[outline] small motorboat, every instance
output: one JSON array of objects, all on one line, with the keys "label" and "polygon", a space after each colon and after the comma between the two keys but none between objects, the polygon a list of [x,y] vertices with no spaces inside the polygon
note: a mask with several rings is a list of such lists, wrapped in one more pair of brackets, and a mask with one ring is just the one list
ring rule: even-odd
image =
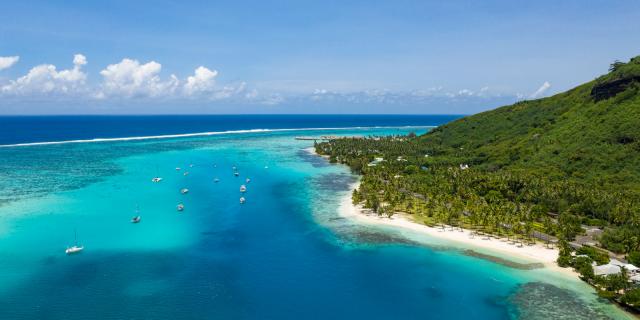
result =
[{"label": "small motorboat", "polygon": [[238,177],[239,176],[239,172],[234,172],[234,176]]},{"label": "small motorboat", "polygon": [[240,192],[244,193],[247,190],[245,185],[241,185],[240,188]]},{"label": "small motorboat", "polygon": [[189,167],[191,167],[191,168],[195,166],[192,164],[190,164]]},{"label": "small motorboat", "polygon": [[265,166],[264,169],[269,169],[269,167],[267,166]]},{"label": "small motorboat", "polygon": [[137,215],[139,216],[136,216],[131,219],[131,223],[139,223],[141,220],[141,216]]},{"label": "small motorboat", "polygon": [[162,180],[162,178],[160,177],[154,177],[151,181],[155,183],[161,182]]},{"label": "small motorboat", "polygon": [[239,197],[241,198],[239,200],[240,204],[244,204],[246,201],[247,200],[243,197]]},{"label": "small motorboat", "polygon": [[178,204],[176,208],[178,209],[176,210],[180,212],[184,210],[184,206],[181,202],[180,204]]},{"label": "small motorboat", "polygon": [[248,183],[252,180],[248,178],[246,178],[245,182],[246,180],[246,183]]},{"label": "small motorboat", "polygon": [[180,167],[176,167],[175,169],[176,171],[180,171],[182,169]]},{"label": "small motorboat", "polygon": [[238,167],[234,166],[233,165],[232,170],[236,171],[238,169],[236,168]]},{"label": "small motorboat", "polygon": [[189,192],[189,189],[185,188],[184,188],[179,191],[183,194],[185,194]]},{"label": "small motorboat", "polygon": [[183,174],[183,176],[185,176],[189,175],[189,172],[187,171],[186,170]]},{"label": "small motorboat", "polygon": [[218,178],[214,178],[214,182],[217,183],[220,181]]}]

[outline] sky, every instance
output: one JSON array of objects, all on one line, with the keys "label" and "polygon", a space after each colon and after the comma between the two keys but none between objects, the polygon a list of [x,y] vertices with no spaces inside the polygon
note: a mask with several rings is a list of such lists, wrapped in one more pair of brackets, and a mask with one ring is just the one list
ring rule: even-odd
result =
[{"label": "sky", "polygon": [[286,113],[354,113],[471,114],[525,99],[535,99],[561,92],[606,73],[609,64],[616,60],[625,61],[640,54],[640,0],[439,1],[379,1],[371,0],[357,1],[265,1],[119,1],[20,1],[0,0],[0,114],[43,114]]}]

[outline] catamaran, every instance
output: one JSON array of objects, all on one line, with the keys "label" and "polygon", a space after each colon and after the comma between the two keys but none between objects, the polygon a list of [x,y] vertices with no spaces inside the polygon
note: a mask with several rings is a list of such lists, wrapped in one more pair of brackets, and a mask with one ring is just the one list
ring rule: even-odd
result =
[{"label": "catamaran", "polygon": [[84,248],[84,246],[79,246],[77,243],[77,233],[75,229],[74,231],[75,245],[66,248],[65,252],[68,256],[69,255],[81,252]]}]

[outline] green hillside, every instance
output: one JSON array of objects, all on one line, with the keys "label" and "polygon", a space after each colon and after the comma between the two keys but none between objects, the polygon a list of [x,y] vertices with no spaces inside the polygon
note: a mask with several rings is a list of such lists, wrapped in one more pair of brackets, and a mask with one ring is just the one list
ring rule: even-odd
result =
[{"label": "green hillside", "polygon": [[[331,161],[347,164],[356,172],[363,175],[361,187],[354,194],[354,201],[383,214],[390,215],[400,211],[415,215],[416,219],[431,224],[465,224],[494,232],[515,233],[529,238],[531,230],[515,230],[520,226],[505,227],[503,221],[520,222],[528,228],[571,241],[584,231],[581,225],[603,227],[604,235],[597,239],[602,247],[617,253],[637,252],[640,248],[640,56],[625,63],[612,63],[609,73],[569,91],[546,98],[518,103],[460,119],[441,126],[422,136],[338,139],[316,145],[317,152],[330,156]],[[380,163],[370,164],[375,157],[386,159]]]},{"label": "green hillside", "polygon": [[[338,139],[316,144],[316,152],[329,156],[330,161],[346,164],[362,176],[360,187],[353,192],[353,202],[382,215],[391,216],[399,212],[410,214],[416,221],[430,225],[471,228],[475,232],[523,244],[557,237],[560,250],[559,266],[574,266],[585,280],[595,285],[601,295],[638,309],[640,305],[640,288],[628,288],[626,275],[594,276],[591,263],[604,264],[611,254],[640,266],[640,56],[625,63],[612,63],[609,73],[566,92],[542,99],[521,102],[457,120],[439,127],[424,135]],[[577,249],[580,259],[570,255],[569,242]]]},{"label": "green hillside", "polygon": [[493,171],[502,169],[521,170],[544,175],[554,179],[567,178],[577,181],[585,180],[615,189],[626,188],[640,190],[640,86],[640,56],[625,64],[616,63],[609,74],[566,92],[548,98],[521,102],[494,110],[463,118],[440,127],[420,138],[420,143],[434,150],[436,154],[447,157],[453,162],[467,163],[472,166],[479,166],[483,169]]}]

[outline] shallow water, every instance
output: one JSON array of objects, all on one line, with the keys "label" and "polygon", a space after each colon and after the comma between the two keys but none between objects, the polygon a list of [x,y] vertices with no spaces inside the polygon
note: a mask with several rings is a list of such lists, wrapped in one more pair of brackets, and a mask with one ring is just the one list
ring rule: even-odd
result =
[{"label": "shallow water", "polygon": [[[313,143],[292,139],[297,135],[364,135],[401,133],[416,129],[373,128],[342,130],[313,130],[301,132],[266,132],[169,139],[35,146],[0,149],[2,179],[0,198],[0,319],[281,319],[285,318],[466,319],[552,318],[557,314],[574,313],[572,317],[624,317],[608,303],[596,300],[588,287],[576,281],[550,277],[544,270],[520,270],[468,255],[442,242],[381,227],[362,226],[337,216],[338,202],[354,178],[345,167],[333,165],[302,150]],[[64,254],[65,247],[74,243],[74,231],[86,251],[70,257]],[[246,204],[239,204],[239,187],[248,176]],[[137,205],[143,220],[138,224],[129,223]],[[150,181],[156,174],[164,178],[159,184]],[[176,212],[177,203],[186,205],[182,213]],[[237,166],[240,177],[233,176],[232,166]],[[182,187],[191,190],[185,196],[179,192]]]}]

